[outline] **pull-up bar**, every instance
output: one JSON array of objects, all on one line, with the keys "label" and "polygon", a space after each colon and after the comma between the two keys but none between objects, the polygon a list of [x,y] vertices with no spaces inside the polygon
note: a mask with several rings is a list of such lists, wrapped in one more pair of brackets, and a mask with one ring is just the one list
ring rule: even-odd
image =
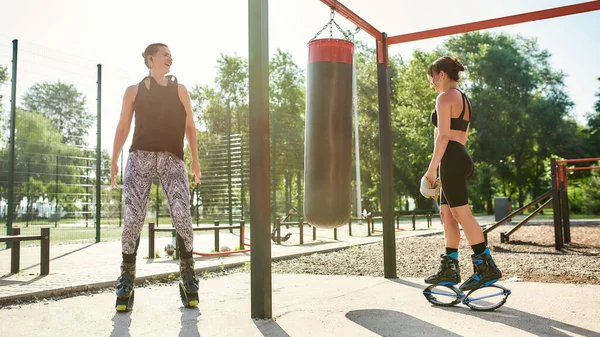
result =
[{"label": "pull-up bar", "polygon": [[[392,36],[387,38],[387,45],[402,43],[457,34],[486,29],[552,18],[593,11],[600,10],[600,0],[596,0],[587,2],[520,14],[452,26],[411,33]],[[337,0],[321,0],[321,1],[378,40],[381,39],[382,33]]]},{"label": "pull-up bar", "polygon": [[528,22],[575,14],[592,11],[600,10],[600,1],[596,1],[589,2],[543,10],[493,19],[435,29],[412,33],[394,36],[388,38],[388,45],[438,37],[475,31]]}]

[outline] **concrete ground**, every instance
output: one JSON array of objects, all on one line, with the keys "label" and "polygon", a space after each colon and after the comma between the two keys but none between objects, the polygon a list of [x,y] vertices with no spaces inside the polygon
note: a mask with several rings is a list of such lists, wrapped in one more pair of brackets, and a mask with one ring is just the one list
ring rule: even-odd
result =
[{"label": "concrete ground", "polygon": [[134,310],[129,313],[115,313],[114,308],[115,299],[112,292],[25,305],[0,310],[0,336],[158,336],[249,336],[519,336],[600,336],[600,286],[578,286],[565,284],[503,283],[513,291],[504,307],[494,312],[475,312],[463,305],[449,308],[434,307],[427,302],[421,293],[425,286],[419,279],[388,279],[369,277],[299,275],[273,275],[273,320],[254,320],[250,318],[250,274],[241,273],[201,281],[200,305],[197,309],[182,308],[176,284],[136,289]]},{"label": "concrete ground", "polygon": [[[425,286],[420,279],[389,279],[369,277],[302,275],[272,275],[272,320],[251,320],[250,273],[239,273],[201,281],[200,304],[197,309],[182,308],[176,283],[137,287],[134,310],[129,313],[114,313],[115,298],[112,288],[118,275],[120,242],[104,242],[97,244],[51,246],[50,276],[39,276],[39,247],[22,247],[21,274],[10,275],[10,250],[0,250],[0,289],[0,336],[285,336],[562,336],[600,336],[600,286],[590,285],[548,284],[502,281],[512,292],[505,306],[492,313],[476,312],[460,304],[451,308],[435,307],[428,303],[421,293]],[[297,228],[282,229],[282,234],[293,232],[292,239],[283,245],[272,244],[273,260],[382,241],[381,231],[367,237],[365,225],[355,225],[352,238],[343,228],[338,231],[338,240],[333,240],[333,231],[317,230],[317,240],[313,240],[311,231],[305,231],[305,245],[299,245]],[[164,276],[178,272],[178,262],[166,257],[147,259],[148,243],[143,237],[138,254],[138,281]],[[244,264],[250,259],[249,253],[225,257],[196,257],[197,272]],[[396,234],[397,239],[410,236],[441,233],[441,224],[436,220],[430,229],[422,220],[413,232],[410,222],[403,222]],[[213,236],[199,235],[196,239],[196,251],[209,252],[213,244]],[[104,292],[54,299],[58,295],[108,287]],[[235,234],[223,234],[221,243],[233,247],[240,238]],[[42,299],[33,303],[6,305],[17,300],[27,300],[33,298]],[[160,251],[171,239],[159,238],[155,248]],[[494,219],[480,218],[483,225]]]}]

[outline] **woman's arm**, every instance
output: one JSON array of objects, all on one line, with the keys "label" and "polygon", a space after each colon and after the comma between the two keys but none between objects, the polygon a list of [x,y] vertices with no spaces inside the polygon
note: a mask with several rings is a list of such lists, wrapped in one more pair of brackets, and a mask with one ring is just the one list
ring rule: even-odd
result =
[{"label": "woman's arm", "polygon": [[185,132],[188,143],[190,147],[190,151],[192,156],[192,160],[191,169],[196,178],[196,183],[200,183],[201,173],[198,156],[197,145],[197,137],[195,124],[193,119],[193,115],[191,107],[191,100],[188,92],[185,86],[179,83],[178,87],[178,91],[179,97],[185,109],[186,113],[186,119]]},{"label": "woman's arm", "polygon": [[437,122],[438,127],[435,133],[434,148],[433,155],[425,176],[432,184],[434,182],[437,176],[437,170],[447,146],[449,139],[448,135],[450,131],[451,108],[451,104],[449,100],[449,96],[441,93],[436,100],[436,107],[438,119]]},{"label": "woman's arm", "polygon": [[111,183],[113,187],[118,187],[116,183],[116,177],[118,170],[118,160],[124,144],[129,134],[134,111],[134,101],[137,94],[137,85],[131,85],[126,90],[123,99],[121,115],[116,129],[113,144],[113,150],[111,164]]}]

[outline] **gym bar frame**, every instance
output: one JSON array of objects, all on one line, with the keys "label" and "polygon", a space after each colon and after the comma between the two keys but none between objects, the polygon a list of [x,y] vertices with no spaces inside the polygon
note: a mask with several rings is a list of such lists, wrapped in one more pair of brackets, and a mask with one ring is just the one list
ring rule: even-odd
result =
[{"label": "gym bar frame", "polygon": [[[249,99],[250,121],[250,208],[252,236],[251,271],[251,318],[272,318],[271,252],[269,226],[270,204],[269,188],[270,174],[269,122],[268,15],[268,0],[248,0],[249,38]],[[384,258],[385,278],[396,278],[394,215],[393,207],[394,197],[393,193],[391,120],[390,101],[390,85],[388,65],[388,45],[450,35],[545,19],[593,11],[600,10],[600,0],[590,1],[582,3],[493,19],[388,37],[385,32],[381,32],[337,0],[319,0],[352,22],[377,40],[379,111],[381,162],[381,169]]]}]

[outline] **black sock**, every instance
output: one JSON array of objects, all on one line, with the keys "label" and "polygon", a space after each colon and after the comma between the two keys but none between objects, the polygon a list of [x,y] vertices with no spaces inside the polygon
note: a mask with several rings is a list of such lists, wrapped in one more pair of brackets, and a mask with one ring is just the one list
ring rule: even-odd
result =
[{"label": "black sock", "polygon": [[482,253],[486,250],[486,245],[485,241],[471,246],[475,255],[478,255]]},{"label": "black sock", "polygon": [[459,250],[455,248],[451,248],[447,247],[445,248],[446,254],[446,255],[450,255],[452,253],[457,253],[458,251]]}]

